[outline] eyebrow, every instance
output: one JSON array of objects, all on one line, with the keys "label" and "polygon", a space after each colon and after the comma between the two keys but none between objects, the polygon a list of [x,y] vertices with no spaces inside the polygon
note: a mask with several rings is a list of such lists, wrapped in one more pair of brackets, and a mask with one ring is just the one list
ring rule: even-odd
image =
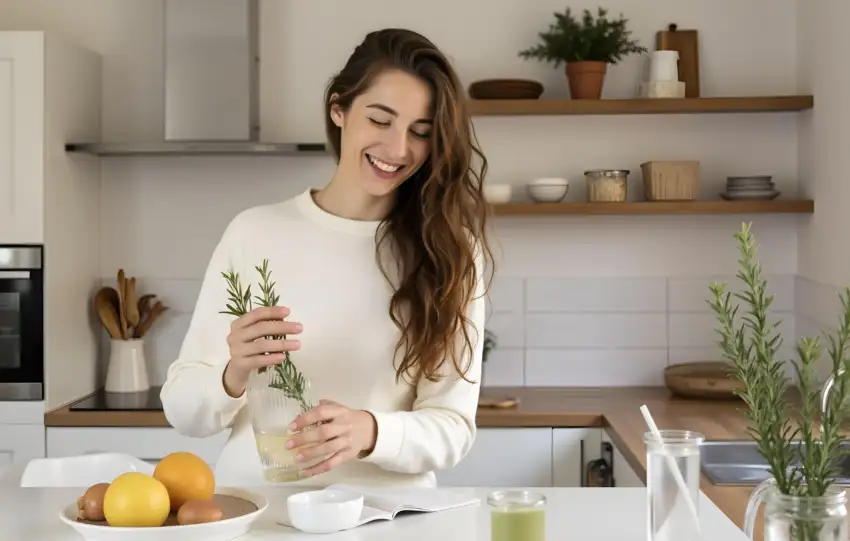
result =
[{"label": "eyebrow", "polygon": [[[397,112],[393,109],[385,105],[378,103],[368,104],[367,107],[374,108],[381,110],[387,113],[397,117],[399,116]],[[433,124],[430,119],[421,118],[413,122],[415,123]]]}]

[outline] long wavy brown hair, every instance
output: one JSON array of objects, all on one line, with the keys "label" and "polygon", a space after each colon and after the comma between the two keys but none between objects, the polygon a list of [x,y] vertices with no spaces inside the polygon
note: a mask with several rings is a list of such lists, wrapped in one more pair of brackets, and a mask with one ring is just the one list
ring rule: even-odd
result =
[{"label": "long wavy brown hair", "polygon": [[[341,131],[331,118],[330,111],[334,104],[347,111],[355,98],[366,90],[383,69],[399,69],[418,77],[430,87],[433,114],[429,156],[424,164],[397,188],[395,204],[376,232],[378,265],[391,283],[380,249],[388,243],[399,273],[389,307],[390,317],[402,332],[395,352],[404,351],[396,367],[397,379],[406,374],[416,381],[423,377],[437,381],[444,362],[450,359],[458,375],[465,379],[470,365],[462,359],[471,359],[478,341],[484,341],[484,329],[477,329],[477,336],[470,336],[468,310],[484,271],[490,269],[490,277],[484,281],[484,292],[489,289],[495,267],[486,230],[489,211],[482,190],[482,183],[487,170],[487,160],[477,143],[463,88],[450,62],[432,42],[418,33],[404,29],[386,29],[369,33],[355,49],[342,70],[332,78],[326,89],[325,112],[327,136],[338,161],[341,153]],[[479,163],[476,169],[473,161],[477,156]]]}]

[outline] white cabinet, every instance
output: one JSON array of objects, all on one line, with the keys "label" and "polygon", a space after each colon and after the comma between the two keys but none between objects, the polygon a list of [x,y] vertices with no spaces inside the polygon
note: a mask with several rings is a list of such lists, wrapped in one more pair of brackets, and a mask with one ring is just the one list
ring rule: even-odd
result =
[{"label": "white cabinet", "polygon": [[465,458],[454,468],[436,472],[438,486],[487,486],[545,487],[552,486],[552,428],[479,428],[474,445]]},{"label": "white cabinet", "polygon": [[601,428],[555,428],[552,432],[553,478],[553,485],[557,487],[578,487],[583,486],[583,476],[587,462],[599,458],[602,432]]},{"label": "white cabinet", "polygon": [[154,464],[170,453],[181,451],[193,452],[213,467],[229,435],[229,429],[208,438],[193,438],[182,435],[172,428],[136,427],[47,427],[47,457],[57,457],[106,452],[115,452],[126,453]]},{"label": "white cabinet", "polygon": [[43,425],[29,424],[0,424],[0,470],[7,466],[20,463],[27,462],[32,459],[45,457],[45,430]]},{"label": "white cabinet", "polygon": [[610,442],[613,447],[613,472],[614,482],[616,487],[645,487],[645,484],[624,457],[621,452],[613,442],[608,434],[603,432],[601,441]]},{"label": "white cabinet", "polygon": [[0,37],[0,243],[44,243],[43,210],[44,116],[44,48],[41,34],[30,32],[1,32]]}]

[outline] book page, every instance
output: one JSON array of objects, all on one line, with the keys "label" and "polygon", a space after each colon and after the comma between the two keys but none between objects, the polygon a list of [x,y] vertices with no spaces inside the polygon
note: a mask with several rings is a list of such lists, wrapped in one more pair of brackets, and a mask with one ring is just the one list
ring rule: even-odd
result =
[{"label": "book page", "polygon": [[339,484],[332,487],[362,493],[364,497],[364,504],[394,514],[402,510],[413,511],[433,512],[455,508],[480,502],[471,490],[444,490],[426,487],[418,488],[372,487]]}]

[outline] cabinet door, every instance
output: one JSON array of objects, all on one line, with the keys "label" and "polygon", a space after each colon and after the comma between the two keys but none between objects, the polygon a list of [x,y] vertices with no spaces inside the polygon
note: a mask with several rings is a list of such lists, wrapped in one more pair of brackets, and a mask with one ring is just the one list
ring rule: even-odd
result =
[{"label": "cabinet door", "polygon": [[578,487],[583,486],[583,478],[586,464],[590,461],[599,458],[602,429],[596,428],[557,428],[553,430],[552,442],[553,464],[553,482],[555,487]]},{"label": "cabinet door", "polygon": [[437,483],[444,486],[521,487],[552,487],[552,430],[548,428],[479,428],[474,445],[465,458],[454,468],[436,472]]},{"label": "cabinet door", "polygon": [[43,243],[43,168],[44,164],[43,131],[43,39],[40,33],[31,32],[0,32],[0,243]]},{"label": "cabinet door", "polygon": [[27,462],[33,458],[45,458],[45,430],[43,425],[11,424],[0,424],[0,470],[9,465]]},{"label": "cabinet door", "polygon": [[612,442],[613,448],[613,474],[615,487],[645,487],[645,484],[626,460],[619,449],[613,443],[607,433],[602,433],[602,441]]},{"label": "cabinet door", "polygon": [[76,455],[109,452],[125,453],[154,464],[171,452],[186,451],[194,453],[213,467],[229,435],[229,430],[207,438],[192,438],[181,435],[171,428],[89,427],[50,427],[47,431],[47,456],[52,457],[72,456]]}]

